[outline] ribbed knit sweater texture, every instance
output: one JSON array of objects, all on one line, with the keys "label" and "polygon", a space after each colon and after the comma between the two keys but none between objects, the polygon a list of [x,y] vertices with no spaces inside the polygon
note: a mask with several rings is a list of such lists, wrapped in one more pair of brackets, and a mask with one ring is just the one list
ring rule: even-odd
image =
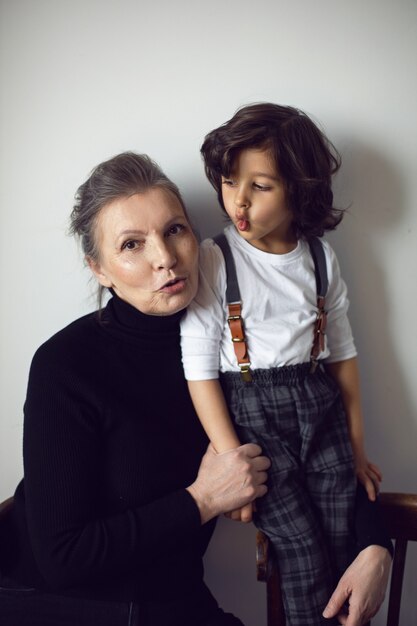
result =
[{"label": "ribbed knit sweater texture", "polygon": [[174,604],[184,600],[210,606],[214,603],[203,583],[202,557],[213,530],[212,522],[201,527],[198,508],[185,487],[193,482],[208,442],[192,408],[181,364],[179,334],[180,314],[169,317],[146,316],[113,295],[99,320],[96,314],[90,314],[72,323],[43,344],[35,354],[31,367],[24,413],[24,479],[17,488],[14,524],[15,536],[10,574],[17,580],[38,588],[80,596]]}]

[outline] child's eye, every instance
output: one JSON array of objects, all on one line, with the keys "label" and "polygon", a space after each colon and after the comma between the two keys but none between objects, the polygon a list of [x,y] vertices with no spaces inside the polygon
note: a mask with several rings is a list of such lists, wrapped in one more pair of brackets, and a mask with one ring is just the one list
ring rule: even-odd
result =
[{"label": "child's eye", "polygon": [[176,235],[182,232],[186,229],[186,226],[184,224],[178,223],[170,226],[167,232],[167,236]]},{"label": "child's eye", "polygon": [[268,191],[272,188],[271,187],[266,185],[262,185],[258,183],[254,183],[253,186],[256,190],[263,191]]},{"label": "child's eye", "polygon": [[223,179],[222,182],[222,184],[227,186],[231,186],[235,185],[235,181],[234,181],[231,179]]}]

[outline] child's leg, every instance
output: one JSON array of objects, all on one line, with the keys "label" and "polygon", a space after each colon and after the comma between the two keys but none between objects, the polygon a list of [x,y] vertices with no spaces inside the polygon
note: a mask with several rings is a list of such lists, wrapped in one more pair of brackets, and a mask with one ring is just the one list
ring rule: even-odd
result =
[{"label": "child's leg", "polygon": [[311,413],[305,418],[305,413],[298,411],[301,416],[300,427],[305,432],[311,431],[312,435],[304,437],[302,459],[306,473],[307,487],[316,510],[328,545],[333,568],[338,578],[342,575],[353,557],[354,543],[353,520],[356,488],[357,484],[347,427],[347,422],[341,398],[337,391],[333,402],[329,403],[328,400],[335,388],[335,383],[323,372],[319,372],[315,383],[318,389],[323,418],[316,418],[321,425],[313,430],[309,428],[308,423],[312,418]]},{"label": "child's leg", "polygon": [[[295,471],[271,476],[268,495],[257,502],[258,511],[255,515],[255,523],[269,538],[278,562],[287,626],[327,626],[338,623],[323,618],[322,613],[335,587],[335,580],[327,550],[326,542],[309,496],[305,489],[303,477]],[[271,448],[265,454],[272,456]]]},{"label": "child's leg", "polygon": [[335,582],[325,540],[317,513],[307,490],[305,475],[300,462],[300,454],[303,448],[303,433],[300,427],[297,411],[298,398],[311,395],[303,392],[309,366],[297,366],[278,370],[254,372],[254,383],[247,385],[232,375],[226,375],[223,382],[230,409],[235,418],[240,437],[246,441],[253,441],[260,444],[264,454],[271,458],[272,465],[269,471],[268,494],[257,502],[258,512],[256,522],[269,537],[274,547],[278,560],[282,583],[283,597],[288,626],[318,626],[332,624],[321,615],[334,588]]}]

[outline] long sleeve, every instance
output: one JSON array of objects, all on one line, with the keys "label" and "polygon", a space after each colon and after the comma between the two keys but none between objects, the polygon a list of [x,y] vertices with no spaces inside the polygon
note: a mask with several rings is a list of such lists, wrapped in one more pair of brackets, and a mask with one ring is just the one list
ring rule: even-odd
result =
[{"label": "long sleeve", "polygon": [[355,527],[357,542],[357,550],[358,552],[371,545],[379,545],[387,549],[393,557],[394,552],[392,542],[384,525],[378,501],[374,502],[370,501],[363,486],[358,483],[355,505]]},{"label": "long sleeve", "polygon": [[[91,398],[84,382],[67,368],[55,363],[49,351],[37,353],[32,365],[25,409],[24,458],[27,520],[35,556],[42,573],[50,585],[59,587],[90,580],[117,571],[124,573],[132,567],[143,567],[146,563],[158,558],[173,545],[187,542],[189,535],[199,531],[200,525],[198,509],[186,490],[180,489],[136,506],[106,508],[106,485],[112,480],[111,471],[120,469],[103,457],[105,453],[103,426],[99,420],[107,408],[99,406],[100,398]],[[126,475],[127,487],[132,478]],[[156,471],[150,465],[149,472]]]},{"label": "long sleeve", "polygon": [[[36,353],[32,363],[24,412],[24,479],[16,492],[16,525],[19,545],[26,548],[15,556],[11,571],[12,578],[46,589],[70,590],[77,594],[121,599],[179,597],[191,586],[197,599],[204,593],[202,557],[214,527],[214,521],[202,526],[198,507],[186,488],[195,478],[208,441],[192,407],[180,360],[179,316],[173,319],[144,316],[119,299],[113,297],[99,322],[94,314],[76,321],[47,341]],[[161,592],[157,579],[162,566],[169,585]]]}]

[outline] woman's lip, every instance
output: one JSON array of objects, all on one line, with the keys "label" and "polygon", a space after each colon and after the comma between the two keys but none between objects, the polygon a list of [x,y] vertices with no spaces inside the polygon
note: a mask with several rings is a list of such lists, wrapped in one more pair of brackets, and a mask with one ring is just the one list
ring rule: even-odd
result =
[{"label": "woman's lip", "polygon": [[175,294],[180,292],[184,289],[187,279],[183,277],[179,277],[166,282],[159,290],[159,291],[170,294]]}]

